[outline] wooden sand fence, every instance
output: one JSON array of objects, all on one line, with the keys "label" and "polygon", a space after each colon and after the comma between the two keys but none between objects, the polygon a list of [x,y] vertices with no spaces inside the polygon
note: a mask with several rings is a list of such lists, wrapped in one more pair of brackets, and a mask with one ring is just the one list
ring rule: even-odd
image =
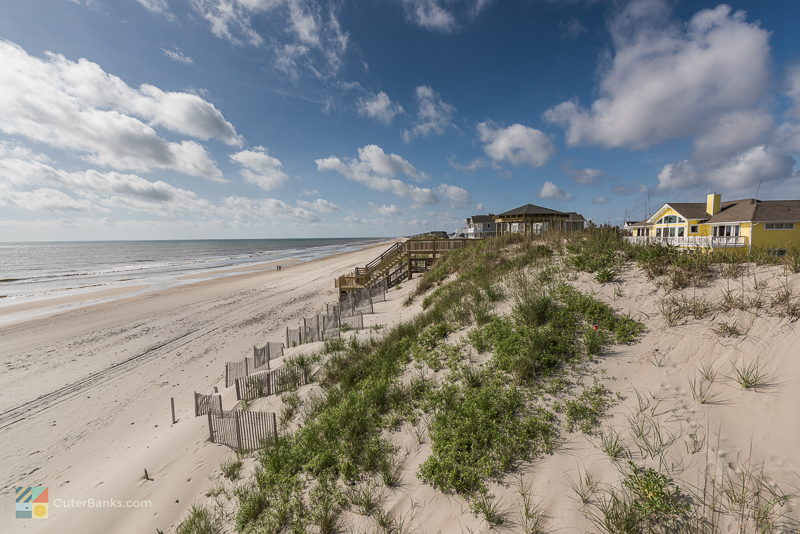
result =
[{"label": "wooden sand fence", "polygon": [[239,451],[258,449],[263,446],[265,441],[274,438],[277,434],[277,423],[275,413],[267,412],[257,412],[234,410],[235,411],[208,412],[208,418],[210,438],[211,442],[227,445]]},{"label": "wooden sand fence", "polygon": [[284,346],[282,342],[268,342],[262,347],[253,346],[254,352],[253,359],[254,369],[259,370],[262,368],[270,369],[270,360],[278,358],[283,356]]},{"label": "wooden sand fence", "polygon": [[268,371],[265,371],[241,378],[237,379],[235,383],[237,400],[252,400],[256,398],[269,396],[292,390],[307,383],[307,376],[304,368],[297,366],[280,368]]},{"label": "wooden sand fence", "polygon": [[258,347],[254,346],[254,355],[243,360],[235,362],[226,362],[225,367],[225,387],[230,387],[235,384],[236,379],[248,376],[253,373],[270,367],[270,360],[279,357],[283,356],[283,346],[281,342],[267,342],[264,347]]},{"label": "wooden sand fence", "polygon": [[319,314],[312,317],[303,319],[302,332],[302,341],[306,343],[322,341],[322,332],[323,314]]},{"label": "wooden sand fence", "polygon": [[195,392],[194,396],[195,416],[206,415],[213,412],[218,413],[222,413],[222,399],[220,395],[208,395]]}]

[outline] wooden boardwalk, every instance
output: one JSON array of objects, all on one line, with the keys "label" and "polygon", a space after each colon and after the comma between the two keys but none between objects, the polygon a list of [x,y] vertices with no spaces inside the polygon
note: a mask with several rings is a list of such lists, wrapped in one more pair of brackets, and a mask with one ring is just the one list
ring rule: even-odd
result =
[{"label": "wooden boardwalk", "polygon": [[471,239],[444,239],[425,237],[427,238],[412,238],[405,241],[396,243],[380,255],[371,261],[364,267],[357,267],[352,274],[342,276],[335,280],[335,284],[341,294],[357,290],[385,280],[388,288],[405,279],[411,278],[413,274],[428,270],[436,259],[447,251],[463,248]]}]

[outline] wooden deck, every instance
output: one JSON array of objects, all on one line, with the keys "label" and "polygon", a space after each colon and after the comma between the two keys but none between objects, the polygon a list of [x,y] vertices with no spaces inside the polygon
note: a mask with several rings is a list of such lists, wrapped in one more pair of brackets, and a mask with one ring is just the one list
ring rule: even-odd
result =
[{"label": "wooden deck", "polygon": [[339,277],[335,282],[335,286],[343,293],[363,288],[379,282],[384,279],[389,287],[395,285],[401,281],[412,277],[413,273],[420,273],[428,270],[436,259],[448,251],[462,248],[469,242],[474,240],[464,239],[412,238],[402,242],[396,243],[380,255],[371,261],[364,267],[357,267],[353,273]]}]

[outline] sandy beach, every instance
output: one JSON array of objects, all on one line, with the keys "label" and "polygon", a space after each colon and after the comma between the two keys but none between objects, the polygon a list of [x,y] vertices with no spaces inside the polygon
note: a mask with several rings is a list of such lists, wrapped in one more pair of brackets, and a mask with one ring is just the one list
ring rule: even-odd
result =
[{"label": "sandy beach", "polygon": [[[49,519],[14,522],[14,532],[63,532],[132,533],[169,531],[208,485],[208,476],[230,452],[229,448],[209,443],[206,419],[193,417],[192,392],[210,392],[215,384],[224,390],[224,363],[252,354],[252,345],[281,339],[286,326],[318,311],[337,297],[333,279],[372,259],[387,246],[382,244],[298,264],[278,271],[264,270],[224,277],[27,320],[0,328],[2,370],[0,409],[0,477],[3,487],[0,511],[6,518],[12,516],[14,486],[48,486],[50,503]],[[79,509],[53,506],[54,501],[115,499],[114,506],[137,505],[126,501],[150,501],[144,507]],[[170,398],[175,397],[178,424],[171,424]],[[232,390],[223,393],[224,408],[232,406]],[[144,480],[144,468],[152,480]]]}]

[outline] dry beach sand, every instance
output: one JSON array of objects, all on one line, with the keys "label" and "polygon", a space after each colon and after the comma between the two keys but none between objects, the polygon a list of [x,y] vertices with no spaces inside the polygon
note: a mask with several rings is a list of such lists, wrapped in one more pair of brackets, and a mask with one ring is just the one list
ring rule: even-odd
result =
[{"label": "dry beach sand", "polygon": [[[3,487],[0,502],[3,532],[155,533],[158,528],[168,533],[193,502],[206,490],[209,475],[231,451],[208,442],[207,420],[193,417],[193,391],[210,392],[213,385],[224,386],[224,363],[252,354],[252,345],[282,339],[285,327],[317,312],[336,299],[333,279],[369,261],[386,248],[386,243],[359,250],[302,263],[283,269],[240,274],[132,297],[0,327],[0,478]],[[14,486],[49,486],[50,518],[45,520],[14,520]],[[151,500],[151,508],[77,510],[53,507],[56,499],[87,499]],[[170,396],[175,398],[178,423],[171,425]],[[234,404],[229,390],[223,400],[226,410]],[[153,481],[142,479],[145,467]]]}]

